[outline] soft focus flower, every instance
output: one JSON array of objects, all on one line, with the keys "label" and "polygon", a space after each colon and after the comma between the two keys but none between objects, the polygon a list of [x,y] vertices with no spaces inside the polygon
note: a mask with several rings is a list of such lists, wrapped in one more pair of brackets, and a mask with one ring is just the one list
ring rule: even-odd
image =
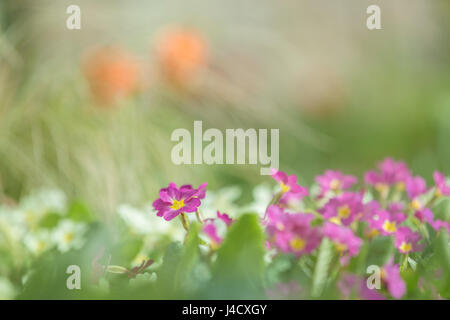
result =
[{"label": "soft focus flower", "polygon": [[282,251],[288,253],[292,253],[298,257],[305,253],[310,253],[320,244],[321,238],[320,233],[318,228],[313,228],[310,224],[314,217],[312,214],[296,213],[287,213],[281,208],[277,206],[269,206],[267,213],[268,219],[267,226],[267,230],[270,240]]},{"label": "soft focus flower", "polygon": [[194,190],[196,191],[196,195],[195,196],[200,199],[204,199],[206,194],[206,191],[207,183],[204,183],[200,185],[199,188],[195,189],[191,186],[193,185],[184,185],[180,187],[180,192],[184,193],[187,192]]},{"label": "soft focus flower", "polygon": [[216,227],[212,221],[207,221],[209,222],[206,222],[203,228],[203,232],[210,238],[212,247],[216,247],[221,243],[223,239],[218,235],[218,231]]},{"label": "soft focus flower", "polygon": [[193,79],[206,64],[207,60],[207,47],[205,39],[198,33],[192,30],[184,29],[172,29],[161,34],[157,44],[157,56],[164,76],[175,85],[186,85]]},{"label": "soft focus flower", "polygon": [[404,226],[398,228],[397,232],[395,234],[395,246],[401,253],[405,254],[407,253],[421,250],[422,246],[417,243],[421,238],[421,236],[413,231],[409,228]]},{"label": "soft focus flower", "polygon": [[28,250],[35,255],[38,255],[49,249],[53,246],[53,243],[51,235],[47,230],[41,230],[37,232],[29,232],[25,235],[24,239],[24,243]]},{"label": "soft focus flower", "polygon": [[206,184],[202,184],[198,189],[194,189],[189,185],[185,185],[179,188],[177,187],[175,183],[170,183],[168,187],[161,189],[159,194],[160,198],[154,201],[153,206],[157,212],[157,216],[163,217],[164,219],[168,221],[183,213],[195,212],[201,203],[200,198],[204,198]]},{"label": "soft focus flower", "polygon": [[442,228],[446,229],[448,233],[449,232],[450,234],[450,222],[439,220],[437,219],[432,223],[432,227],[437,231],[438,231]]},{"label": "soft focus flower", "polygon": [[407,180],[411,174],[409,169],[404,162],[397,162],[391,158],[386,158],[383,162],[379,163],[378,166],[379,172],[375,171],[370,171],[365,174],[365,182],[381,191],[383,189],[389,186],[396,185],[399,190],[404,189]]},{"label": "soft focus flower", "polygon": [[322,231],[323,236],[328,237],[334,244],[341,257],[340,261],[342,265],[346,265],[350,258],[357,255],[362,244],[362,240],[356,236],[354,234],[350,228],[343,226],[338,225],[330,222],[325,222]]},{"label": "soft focus flower", "polygon": [[[228,187],[222,188],[216,191],[209,191],[205,196],[204,200],[202,200],[202,215],[206,218],[215,218],[217,215],[217,209],[219,208],[224,211],[235,213],[240,212],[241,208],[235,203],[240,197],[242,193],[241,189],[237,186]],[[267,204],[270,200],[270,199],[265,202],[265,207]]]},{"label": "soft focus flower", "polygon": [[450,185],[447,185],[445,176],[441,173],[437,171],[435,171],[433,176],[435,184],[436,184],[436,195],[439,196],[445,195],[446,196],[450,196]]},{"label": "soft focus flower", "polygon": [[103,104],[108,105],[135,92],[138,88],[139,84],[139,67],[138,63],[131,54],[122,49],[113,47],[105,47],[95,49],[89,52],[84,59],[83,64],[83,72],[89,84],[92,94],[97,101]]},{"label": "soft focus flower", "polygon": [[405,214],[399,213],[392,213],[388,211],[384,210],[377,210],[375,215],[369,220],[369,227],[377,230],[383,235],[393,235],[397,231],[399,224],[403,222],[406,218]]},{"label": "soft focus flower", "polygon": [[336,193],[338,193],[351,187],[357,182],[357,178],[353,176],[349,175],[345,175],[338,171],[326,170],[324,174],[320,176],[316,177],[316,182],[320,185],[321,189],[320,197],[324,196],[330,190]]},{"label": "soft focus flower", "polygon": [[388,263],[381,268],[381,278],[382,282],[386,284],[388,290],[392,297],[399,299],[403,296],[406,291],[406,287],[404,282],[400,275],[400,269],[398,264],[394,264],[392,258]]},{"label": "soft focus flower", "polygon": [[288,176],[286,173],[272,168],[271,175],[280,185],[282,194],[280,201],[289,201],[292,199],[296,199],[300,200],[305,196],[309,195],[308,189],[297,184],[297,176],[293,174]]},{"label": "soft focus flower", "polygon": [[356,297],[365,300],[383,300],[386,298],[380,294],[377,290],[373,289],[369,289],[366,282],[366,279],[356,275],[348,273],[344,273],[340,278],[337,284],[337,286],[342,296],[346,299],[352,298]]},{"label": "soft focus flower", "polygon": [[417,177],[411,177],[407,179],[406,184],[406,188],[409,198],[414,201],[417,197],[423,194],[427,191],[426,184],[425,180],[421,177],[419,176],[415,176]]},{"label": "soft focus flower", "polygon": [[414,216],[422,222],[427,222],[431,225],[433,225],[433,215],[432,211],[428,208],[424,208],[415,212]]},{"label": "soft focus flower", "polygon": [[222,221],[228,226],[230,226],[232,222],[232,219],[228,216],[229,215],[225,213],[221,214],[218,210],[217,212],[217,218]]},{"label": "soft focus flower", "polygon": [[182,241],[185,235],[185,231],[180,224],[167,223],[155,215],[153,207],[151,205],[147,205],[142,208],[136,208],[127,204],[122,204],[116,209],[119,215],[128,227],[131,233],[140,235],[146,237],[146,243],[151,244],[157,242],[161,236],[169,237],[170,239]]},{"label": "soft focus flower", "polygon": [[364,207],[362,203],[362,195],[358,193],[347,192],[329,200],[322,209],[318,210],[323,214],[324,218],[328,219],[332,219],[333,222],[340,223],[344,225],[350,225],[354,220],[363,216],[364,214]]},{"label": "soft focus flower", "polygon": [[386,298],[379,292],[375,289],[369,289],[367,285],[366,279],[361,279],[359,289],[360,289],[359,294],[360,298],[364,300],[386,300]]},{"label": "soft focus flower", "polygon": [[64,252],[68,251],[72,249],[80,249],[84,244],[85,240],[84,235],[87,230],[87,226],[83,223],[74,222],[70,220],[62,220],[58,225],[52,233],[53,240],[57,247],[59,251]]}]

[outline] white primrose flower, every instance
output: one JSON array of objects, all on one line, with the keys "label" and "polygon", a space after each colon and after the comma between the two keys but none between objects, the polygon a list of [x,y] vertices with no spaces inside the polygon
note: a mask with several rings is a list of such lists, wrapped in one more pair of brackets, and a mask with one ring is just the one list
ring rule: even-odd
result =
[{"label": "white primrose flower", "polygon": [[143,209],[139,209],[127,204],[123,204],[118,207],[117,211],[132,233],[146,236],[151,243],[152,239],[156,241],[162,234],[168,236],[172,239],[182,241],[184,237],[185,232],[181,224],[176,221],[169,223],[161,217],[157,216],[155,211],[151,205],[146,205]]},{"label": "white primrose flower", "polygon": [[66,252],[72,249],[80,249],[84,244],[85,240],[84,236],[87,230],[87,225],[83,223],[79,223],[68,220],[62,220],[58,225],[52,232],[52,240],[57,247],[60,252]]},{"label": "white primrose flower", "polygon": [[41,230],[37,232],[30,232],[25,235],[24,240],[25,247],[34,255],[38,255],[49,249],[54,246],[50,232],[47,230]]},{"label": "white primrose flower", "polygon": [[62,214],[66,212],[67,208],[67,198],[63,191],[52,189],[43,189],[26,197],[22,200],[20,205],[23,211],[29,210],[33,211],[37,213],[43,214],[51,212]]},{"label": "white primrose flower", "polygon": [[224,212],[228,214],[232,217],[240,210],[234,202],[239,199],[242,193],[242,190],[236,186],[229,187],[223,188],[217,191],[209,191],[207,192],[204,200],[202,201],[201,210],[204,218],[217,218],[217,211]]}]

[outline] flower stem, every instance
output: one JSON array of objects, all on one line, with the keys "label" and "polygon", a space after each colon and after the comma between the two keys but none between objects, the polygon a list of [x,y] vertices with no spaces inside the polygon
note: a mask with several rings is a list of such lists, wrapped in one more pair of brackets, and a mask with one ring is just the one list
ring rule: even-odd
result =
[{"label": "flower stem", "polygon": [[321,220],[323,220],[324,219],[322,215],[318,212],[316,210],[310,209],[305,209],[304,212],[306,213],[310,213],[312,214],[317,218]]},{"label": "flower stem", "polygon": [[180,216],[181,221],[184,229],[187,231],[189,231],[189,223],[184,213],[181,213]]},{"label": "flower stem", "polygon": [[264,218],[263,219],[265,220],[267,216],[267,209],[272,205],[276,205],[280,200],[284,193],[285,192],[281,191],[277,193],[276,193],[267,206],[265,210]]},{"label": "flower stem", "polygon": [[408,261],[408,253],[407,253],[402,256],[402,260],[400,270],[403,271],[407,269]]},{"label": "flower stem", "polygon": [[203,220],[200,212],[197,208],[196,213],[196,217],[198,221],[202,224],[203,224]]}]

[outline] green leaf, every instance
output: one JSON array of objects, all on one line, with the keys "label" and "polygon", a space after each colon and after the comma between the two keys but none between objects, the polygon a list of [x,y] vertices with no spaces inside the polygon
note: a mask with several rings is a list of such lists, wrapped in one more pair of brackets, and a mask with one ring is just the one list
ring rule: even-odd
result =
[{"label": "green leaf", "polygon": [[381,236],[379,237],[375,237],[369,244],[367,262],[366,266],[375,265],[382,266],[387,263],[389,259],[395,251],[395,249],[392,237]]},{"label": "green leaf", "polygon": [[61,218],[61,217],[59,214],[55,213],[50,213],[46,215],[39,221],[39,223],[40,227],[48,229],[51,229],[57,226]]},{"label": "green leaf", "polygon": [[208,294],[209,298],[222,299],[230,298],[235,299],[252,299],[264,297],[263,290],[263,278],[265,265],[264,260],[264,243],[265,237],[256,214],[244,214],[231,226],[226,238],[218,251],[217,258],[212,268],[212,279]]},{"label": "green leaf", "polygon": [[112,255],[113,263],[120,265],[129,265],[132,261],[137,255],[140,251],[143,245],[143,240],[139,238],[132,238],[122,242],[115,247]]},{"label": "green leaf", "polygon": [[448,235],[446,231],[441,231],[438,235],[435,242],[436,250],[436,256],[440,265],[442,269],[442,273],[443,281],[441,282],[442,286],[440,292],[441,295],[446,298],[450,298],[450,240]]},{"label": "green leaf", "polygon": [[187,236],[184,248],[180,257],[180,259],[174,275],[174,281],[175,289],[180,288],[184,283],[190,279],[191,272],[198,261],[199,253],[199,248],[200,240],[198,236],[200,227],[198,223],[192,223],[190,226],[189,232]]},{"label": "green leaf", "polygon": [[327,281],[329,268],[333,257],[334,252],[332,243],[329,239],[325,238],[321,242],[319,249],[316,263],[313,274],[312,287],[311,293],[313,297],[318,297],[322,294]]},{"label": "green leaf", "polygon": [[198,236],[200,228],[199,223],[192,223],[191,225],[184,245],[178,242],[175,242],[169,245],[163,258],[163,262],[158,277],[158,286],[161,290],[163,296],[171,297],[195,290],[195,284],[192,283],[192,273],[199,260],[199,248],[200,240]]},{"label": "green leaf", "polygon": [[92,222],[95,220],[95,216],[88,208],[84,203],[80,202],[73,202],[70,207],[68,211],[68,218],[75,221],[86,222]]}]

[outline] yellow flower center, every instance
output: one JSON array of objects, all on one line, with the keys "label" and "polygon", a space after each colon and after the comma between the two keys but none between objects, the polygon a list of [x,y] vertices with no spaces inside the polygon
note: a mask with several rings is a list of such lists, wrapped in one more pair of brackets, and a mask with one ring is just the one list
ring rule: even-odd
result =
[{"label": "yellow flower center", "polygon": [[47,246],[47,243],[43,241],[39,241],[37,245],[37,252],[39,253],[43,251]]},{"label": "yellow flower center", "polygon": [[396,185],[396,189],[399,191],[404,191],[405,189],[405,183],[401,182],[398,182]]},{"label": "yellow flower center", "polygon": [[347,250],[347,246],[344,244],[339,243],[335,243],[335,246],[337,250],[340,254],[342,254]]},{"label": "yellow flower center", "polygon": [[395,232],[397,228],[396,227],[396,223],[394,221],[392,222],[388,220],[386,220],[383,225],[383,230],[384,230],[389,233],[393,233]]},{"label": "yellow flower center", "polygon": [[332,190],[336,190],[340,188],[340,184],[339,180],[335,179],[333,179],[330,183],[330,187]]},{"label": "yellow flower center", "polygon": [[379,231],[377,229],[373,228],[373,230],[372,228],[368,234],[368,237],[371,238],[375,237],[375,236],[379,235]]},{"label": "yellow flower center", "polygon": [[290,187],[282,182],[280,182],[281,189],[283,193],[289,192],[290,191]]},{"label": "yellow flower center", "polygon": [[435,197],[438,198],[442,196],[442,194],[440,190],[440,189],[437,188],[435,192]]},{"label": "yellow flower center", "polygon": [[415,210],[420,210],[421,208],[421,203],[416,199],[412,201],[411,204],[411,208]]},{"label": "yellow flower center", "polygon": [[349,217],[350,215],[351,210],[350,209],[348,205],[347,205],[340,207],[338,210],[338,215],[339,217],[344,219]]},{"label": "yellow flower center", "polygon": [[329,221],[335,224],[340,225],[341,225],[341,221],[339,217],[333,217],[329,219]]},{"label": "yellow flower center", "polygon": [[306,244],[306,241],[303,239],[298,237],[294,237],[294,238],[290,240],[290,247],[295,251],[300,251],[304,249]]},{"label": "yellow flower center", "polygon": [[411,251],[412,249],[412,245],[413,244],[409,243],[402,242],[400,246],[401,247],[399,247],[402,252],[407,253]]},{"label": "yellow flower center", "polygon": [[390,187],[386,184],[382,183],[379,183],[375,185],[375,188],[378,192],[383,193],[387,192],[389,188]]},{"label": "yellow flower center", "polygon": [[74,234],[71,232],[69,232],[64,235],[64,240],[66,243],[70,243],[73,239],[74,238]]},{"label": "yellow flower center", "polygon": [[172,206],[169,208],[176,210],[180,209],[180,208],[184,207],[184,199],[178,200],[174,199],[172,203]]}]

